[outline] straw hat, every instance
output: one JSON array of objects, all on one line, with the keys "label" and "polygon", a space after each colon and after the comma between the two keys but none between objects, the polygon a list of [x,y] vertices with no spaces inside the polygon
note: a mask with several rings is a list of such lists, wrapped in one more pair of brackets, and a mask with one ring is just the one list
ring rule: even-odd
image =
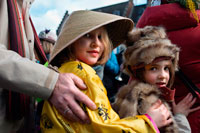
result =
[{"label": "straw hat", "polygon": [[133,29],[134,24],[132,20],[128,18],[123,17],[111,14],[99,12],[84,10],[79,10],[81,11],[76,11],[71,14],[66,21],[57,40],[56,44],[53,51],[52,52],[50,58],[50,63],[54,62],[54,59],[55,61],[57,55],[68,46],[84,35],[102,26],[105,26],[107,30],[109,36],[114,46],[115,47],[124,41],[126,38],[127,33]]}]

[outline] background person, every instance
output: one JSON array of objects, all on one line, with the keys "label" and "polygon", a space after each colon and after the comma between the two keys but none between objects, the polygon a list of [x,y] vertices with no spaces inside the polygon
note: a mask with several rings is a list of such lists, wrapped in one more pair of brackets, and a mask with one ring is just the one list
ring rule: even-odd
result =
[{"label": "background person", "polygon": [[40,32],[39,34],[39,38],[42,45],[42,47],[47,58],[48,60],[50,55],[50,54],[52,50],[57,39],[57,35],[52,31],[47,29],[45,30]]}]

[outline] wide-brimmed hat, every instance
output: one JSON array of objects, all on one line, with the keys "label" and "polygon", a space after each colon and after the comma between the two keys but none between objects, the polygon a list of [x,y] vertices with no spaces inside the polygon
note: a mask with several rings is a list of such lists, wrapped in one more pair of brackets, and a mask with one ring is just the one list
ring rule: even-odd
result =
[{"label": "wide-brimmed hat", "polygon": [[59,35],[55,46],[54,49],[51,54],[50,59],[50,63],[54,62],[54,60],[56,60],[57,55],[62,51],[68,46],[84,35],[104,25],[107,30],[108,34],[108,35],[111,40],[114,47],[115,47],[120,44],[126,39],[127,33],[133,29],[134,24],[132,20],[128,18],[123,17],[111,14],[93,11],[83,10],[79,10],[81,11],[76,11],[71,14],[67,19],[61,31],[60,35]]}]

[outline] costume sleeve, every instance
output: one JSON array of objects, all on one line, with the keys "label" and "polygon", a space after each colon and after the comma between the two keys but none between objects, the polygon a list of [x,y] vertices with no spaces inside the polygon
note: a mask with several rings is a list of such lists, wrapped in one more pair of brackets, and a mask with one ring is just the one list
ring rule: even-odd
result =
[{"label": "costume sleeve", "polygon": [[[79,64],[76,66],[72,65],[68,63],[68,64],[65,65],[66,69],[60,69],[62,73],[63,72],[69,72],[69,68],[71,68],[70,72],[71,71],[82,79],[83,79],[88,88],[86,89],[88,90],[83,90],[84,93],[92,100],[93,100],[97,107],[97,110],[93,111],[87,108],[85,105],[81,104],[82,108],[87,112],[91,120],[91,124],[86,124],[74,123],[70,122],[65,119],[57,112],[55,108],[51,106],[48,102],[45,102],[44,107],[42,113],[42,118],[41,124],[42,130],[47,132],[52,131],[58,131],[64,130],[69,132],[86,133],[86,132],[90,133],[110,133],[111,131],[114,133],[131,133],[135,132],[146,133],[150,133],[157,132],[156,129],[149,118],[145,115],[123,118],[125,119],[120,119],[117,113],[112,109],[106,93],[107,93],[100,79],[92,68],[88,66],[83,64]],[[52,123],[53,126],[50,128],[45,127],[45,123]]]},{"label": "costume sleeve", "polygon": [[191,129],[188,121],[185,115],[181,114],[176,114],[175,113],[174,118],[178,126],[178,129],[179,133],[191,133]]},{"label": "costume sleeve", "polygon": [[0,44],[0,88],[7,89],[11,89],[12,91],[16,91],[22,93],[24,93],[30,96],[35,96],[40,97],[44,99],[48,99],[51,94],[54,87],[58,78],[58,73],[57,73],[42,65],[36,63],[26,58],[21,57],[19,54],[10,50],[7,50],[3,44]]}]

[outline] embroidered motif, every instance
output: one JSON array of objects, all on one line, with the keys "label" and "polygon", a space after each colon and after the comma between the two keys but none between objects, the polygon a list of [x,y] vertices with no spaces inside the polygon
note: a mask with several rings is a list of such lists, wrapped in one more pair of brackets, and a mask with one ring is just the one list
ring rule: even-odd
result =
[{"label": "embroidered motif", "polygon": [[108,109],[104,107],[106,106],[104,105],[101,106],[103,107],[98,107],[98,113],[102,118],[103,116],[104,121],[108,119],[110,119],[108,112],[107,114]]},{"label": "embroidered motif", "polygon": [[77,68],[81,70],[83,69],[82,65],[80,64],[78,64]]},{"label": "embroidered motif", "polygon": [[47,114],[43,114],[41,117],[41,123],[44,127],[44,128],[48,129],[52,129],[54,125],[53,124],[49,117],[48,118]]},{"label": "embroidered motif", "polygon": [[59,120],[60,122],[63,126],[63,127],[66,131],[68,133],[74,133],[74,131],[72,127],[71,127],[69,123],[65,123],[63,119],[58,118],[58,122]]},{"label": "embroidered motif", "polygon": [[130,133],[129,131],[127,132],[126,131],[122,129],[122,133]]},{"label": "embroidered motif", "polygon": [[103,93],[105,91],[101,88],[100,88]]}]

